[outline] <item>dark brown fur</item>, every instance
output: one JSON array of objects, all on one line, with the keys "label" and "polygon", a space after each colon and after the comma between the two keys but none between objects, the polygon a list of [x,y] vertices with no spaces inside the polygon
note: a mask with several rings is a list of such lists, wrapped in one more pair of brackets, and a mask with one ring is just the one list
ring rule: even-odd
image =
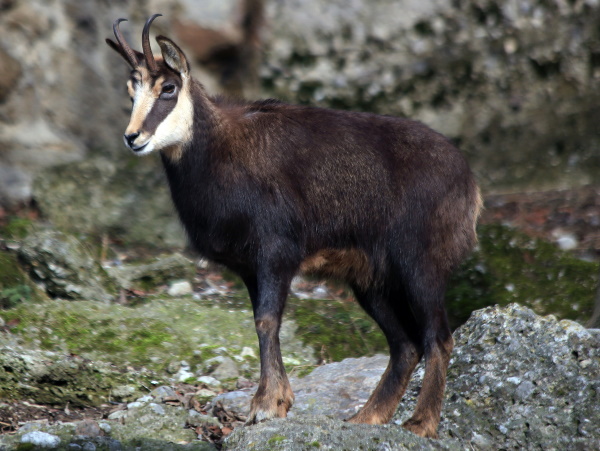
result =
[{"label": "dark brown fur", "polygon": [[[352,287],[359,303],[377,322],[388,340],[391,358],[387,369],[364,408],[348,421],[379,424],[389,421],[402,397],[416,364],[424,357],[426,361],[425,376],[415,412],[404,427],[420,435],[435,438],[441,410],[446,372],[453,344],[444,306],[444,294],[448,277],[476,242],[475,225],[481,204],[478,188],[463,156],[446,138],[417,122],[393,117],[290,105],[273,100],[249,103],[209,97],[200,84],[192,80],[187,91],[193,100],[193,129],[188,142],[161,151],[174,203],[191,241],[201,254],[230,268],[243,279],[251,297],[261,355],[261,379],[250,410],[249,423],[286,415],[294,399],[283,365],[278,336],[282,315],[291,280],[299,270],[343,279]],[[187,77],[188,63],[180,49],[165,38],[158,37],[166,61],[158,60],[158,75],[170,77],[179,70],[183,81]],[[177,56],[167,66],[168,54]]]}]

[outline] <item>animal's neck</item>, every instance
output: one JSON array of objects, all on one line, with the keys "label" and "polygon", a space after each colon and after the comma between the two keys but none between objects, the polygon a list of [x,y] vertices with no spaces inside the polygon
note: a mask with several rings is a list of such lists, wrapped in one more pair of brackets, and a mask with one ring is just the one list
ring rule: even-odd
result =
[{"label": "animal's neck", "polygon": [[206,93],[202,85],[198,81],[191,79],[187,88],[189,97],[191,98],[193,110],[192,128],[189,141],[179,143],[164,149],[161,151],[166,163],[177,165],[181,164],[184,154],[191,151],[196,153],[205,151],[210,142],[214,141],[214,136],[217,136],[218,130],[223,124],[220,112],[218,108],[210,97]]}]

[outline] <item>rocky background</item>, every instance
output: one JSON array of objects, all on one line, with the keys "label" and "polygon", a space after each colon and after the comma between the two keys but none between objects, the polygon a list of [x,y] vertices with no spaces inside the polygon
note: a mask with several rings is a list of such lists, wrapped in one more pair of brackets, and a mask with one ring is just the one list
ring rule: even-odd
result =
[{"label": "rocky background", "polygon": [[[595,0],[418,0],[203,0],[134,0],[121,2],[62,0],[0,0],[0,429],[0,449],[311,449],[316,448],[423,449],[599,449],[600,348],[600,292],[598,285],[600,246],[600,142],[597,131],[600,75],[600,4]],[[289,419],[241,429],[258,375],[258,352],[249,302],[240,280],[190,253],[171,206],[158,159],[130,157],[120,141],[130,107],[124,84],[129,68],[104,42],[117,16],[131,19],[120,26],[131,44],[139,49],[142,24],[151,13],[162,12],[152,31],[176,38],[194,62],[194,72],[211,92],[252,98],[275,97],[292,102],[413,117],[446,134],[465,151],[484,190],[486,206],[478,232],[481,243],[453,280],[446,297],[457,343],[450,369],[439,441],[422,440],[397,427],[414,405],[422,370],[418,371],[392,424],[381,427],[342,424],[368,397],[386,364],[387,344],[375,325],[357,307],[345,287],[324,281],[295,279],[282,332],[284,358],[297,398]]]}]

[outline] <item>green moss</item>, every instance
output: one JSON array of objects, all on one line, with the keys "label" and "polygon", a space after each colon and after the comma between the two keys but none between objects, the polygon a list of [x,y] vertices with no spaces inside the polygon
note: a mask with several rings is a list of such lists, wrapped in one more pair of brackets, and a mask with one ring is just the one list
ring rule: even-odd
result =
[{"label": "green moss", "polygon": [[457,326],[466,320],[472,311],[493,304],[505,305],[514,302],[530,307],[540,315],[553,314],[563,319],[569,319],[585,322],[591,315],[598,282],[599,264],[577,259],[548,242],[530,237],[507,227],[498,225],[484,225],[479,227],[479,249],[474,253],[454,276],[447,293],[447,304],[453,326]]},{"label": "green moss", "polygon": [[270,445],[275,445],[280,443],[286,440],[286,437],[278,434],[277,434],[273,436],[266,442]]},{"label": "green moss", "polygon": [[5,309],[13,307],[22,302],[38,301],[47,298],[42,292],[30,279],[20,266],[16,256],[8,252],[0,251],[0,309]]},{"label": "green moss", "polygon": [[35,310],[23,305],[3,311],[3,320],[18,323],[12,332],[20,336],[25,343],[38,344],[45,349],[80,355],[121,365],[143,366],[154,371],[162,371],[172,362],[187,360],[192,366],[216,355],[215,349],[223,347],[233,356],[246,346],[256,349],[257,343],[251,312],[231,311],[203,306],[190,298],[163,300],[155,297],[142,305],[131,307],[87,301],[70,301],[57,300],[45,303]]},{"label": "green moss", "polygon": [[12,217],[8,220],[7,224],[0,228],[0,236],[8,239],[17,240],[24,238],[28,233],[33,223],[30,219],[18,217]]},{"label": "green moss", "polygon": [[318,355],[325,360],[338,361],[348,357],[356,357],[374,354],[380,352],[387,353],[387,343],[382,333],[376,324],[360,307],[356,302],[306,299],[295,302],[291,305],[289,315],[298,324],[297,334],[305,343],[314,347]]}]

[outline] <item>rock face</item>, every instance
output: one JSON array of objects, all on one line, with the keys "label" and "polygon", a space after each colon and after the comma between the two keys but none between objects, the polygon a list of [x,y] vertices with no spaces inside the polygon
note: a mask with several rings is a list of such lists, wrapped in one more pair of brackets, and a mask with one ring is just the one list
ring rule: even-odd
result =
[{"label": "rock face", "polygon": [[68,232],[99,235],[107,233],[128,243],[160,248],[168,246],[181,247],[185,244],[185,237],[173,208],[161,164],[155,158],[141,159],[130,157],[124,152],[123,156],[111,160],[105,157],[96,157],[77,162],[54,166],[40,171],[33,187],[33,193],[42,211],[57,227]]},{"label": "rock face", "polygon": [[411,0],[400,3],[390,0],[294,0],[269,3],[272,31],[268,56],[261,73],[265,84],[272,86],[273,95],[307,103],[408,116],[422,121],[459,142],[486,188],[531,187],[592,182],[600,167],[600,140],[594,131],[600,96],[600,40],[597,33],[600,6],[596,0],[574,2],[537,0],[510,2],[499,0]]}]

